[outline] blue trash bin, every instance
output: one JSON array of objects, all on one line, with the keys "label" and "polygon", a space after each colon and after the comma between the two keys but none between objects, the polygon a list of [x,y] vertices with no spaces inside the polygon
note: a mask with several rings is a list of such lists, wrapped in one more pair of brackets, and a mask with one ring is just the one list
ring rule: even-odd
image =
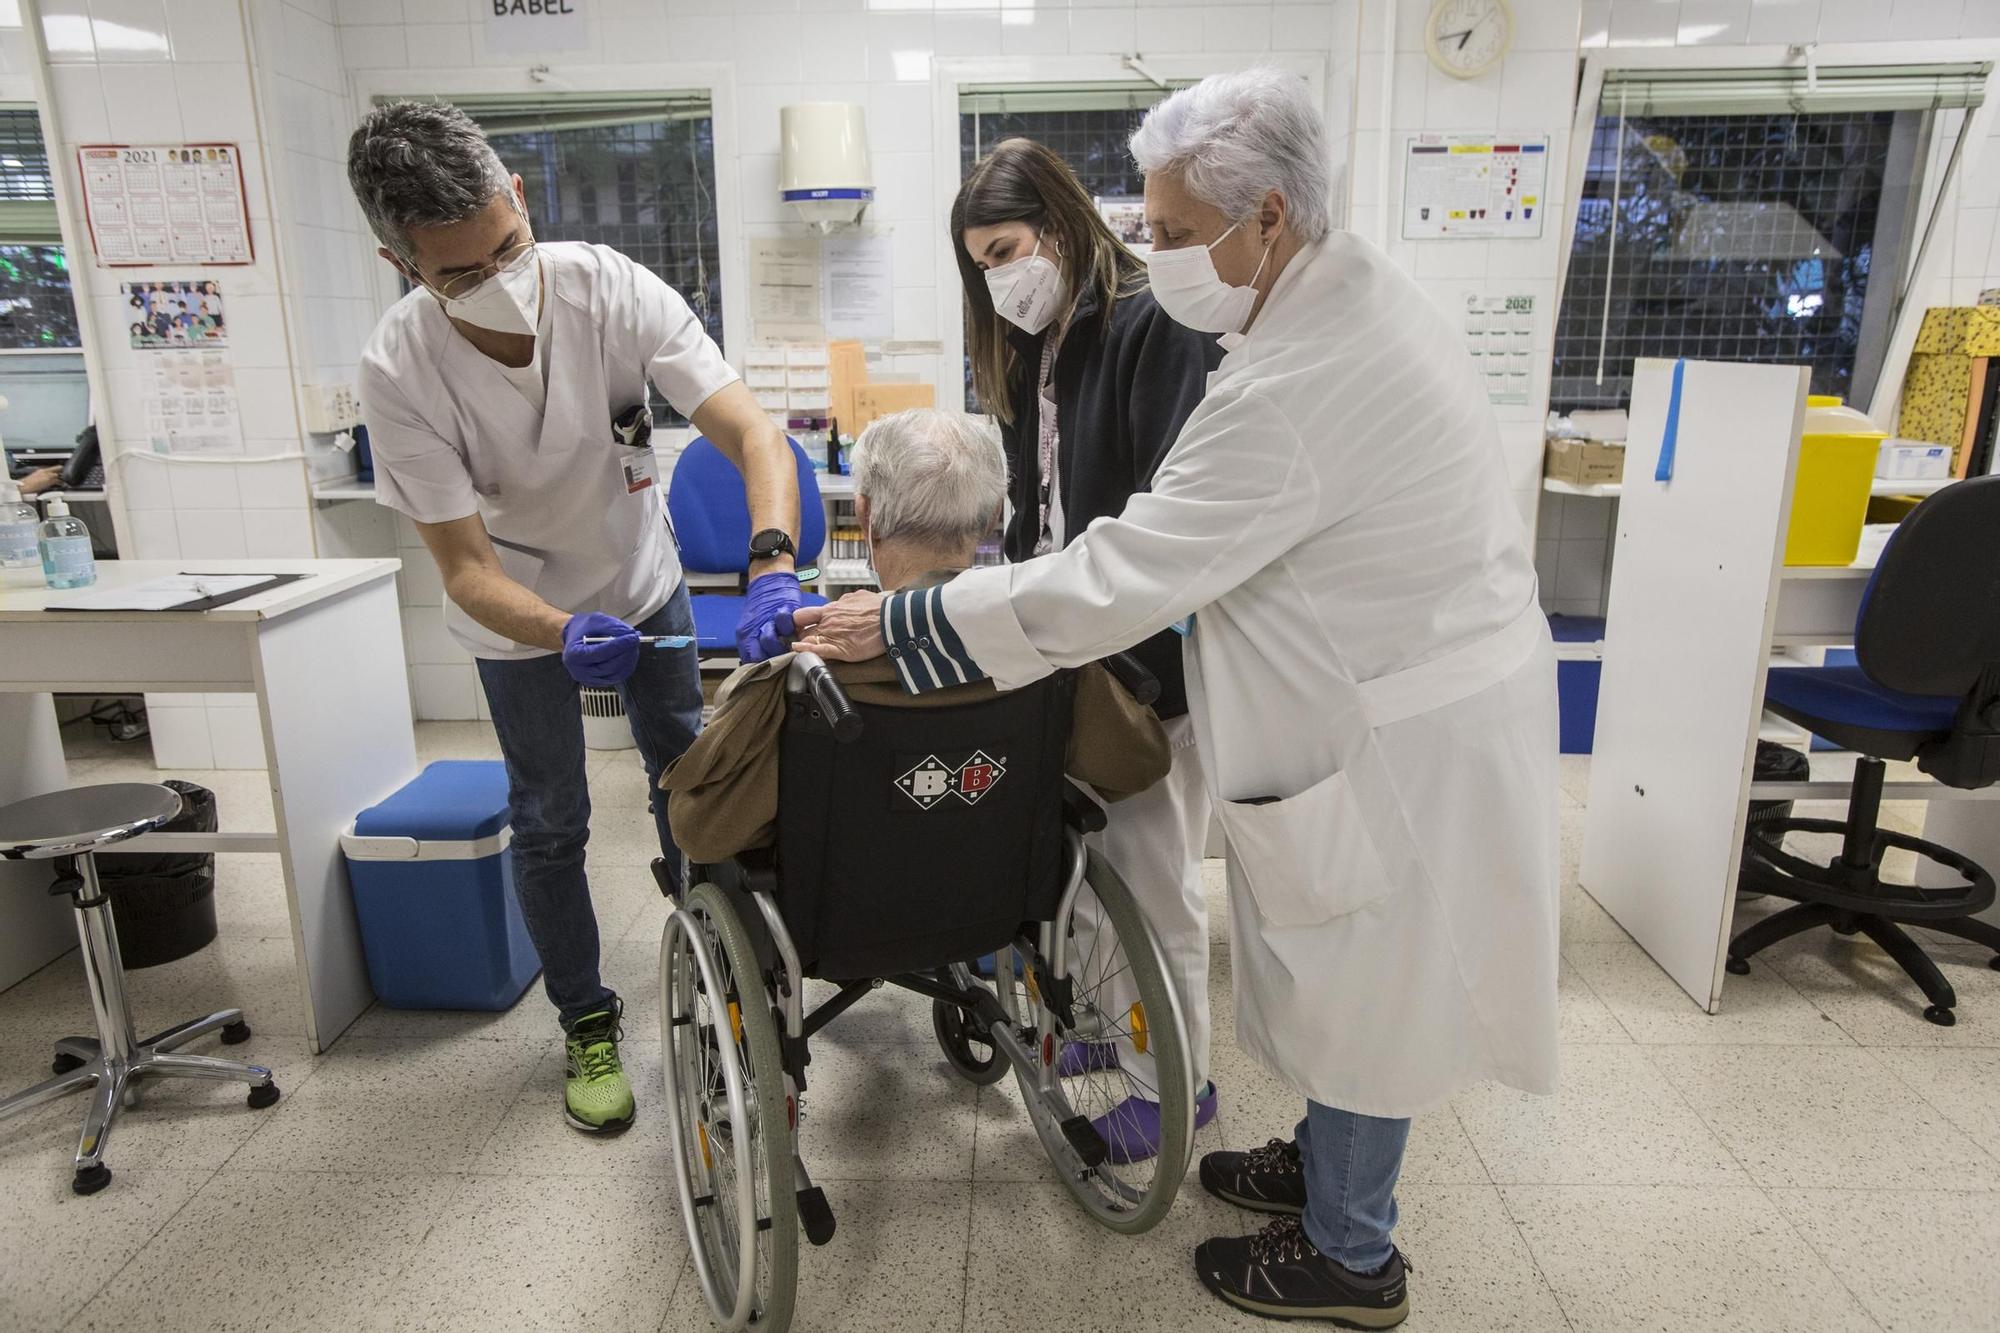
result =
[{"label": "blue trash bin", "polygon": [[511,833],[507,778],[499,761],[441,761],[432,764],[395,794],[360,814],[342,840],[371,983],[379,1001],[395,1008],[497,1010],[510,1008],[541,970],[515,894],[509,848]]}]

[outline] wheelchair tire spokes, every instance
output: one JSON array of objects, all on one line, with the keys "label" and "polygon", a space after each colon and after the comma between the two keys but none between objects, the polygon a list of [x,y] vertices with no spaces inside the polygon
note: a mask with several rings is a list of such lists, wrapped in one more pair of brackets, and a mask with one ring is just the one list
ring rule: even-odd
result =
[{"label": "wheelchair tire spokes", "polygon": [[[1115,870],[1093,853],[1088,859],[1085,883],[1070,904],[1069,918],[1052,923],[1065,957],[1065,975],[1055,978],[1046,966],[1029,968],[1034,984],[1026,988],[1035,1025],[1035,1072],[1017,1071],[1021,1093],[1042,1144],[1069,1189],[1096,1220],[1114,1230],[1133,1234],[1152,1228],[1171,1206],[1192,1154],[1193,1089],[1187,1063],[1185,1025],[1157,939]],[[1114,1044],[1120,1057],[1107,1063],[1091,1061],[1067,1077],[1057,1077],[1063,1045],[1078,1042]],[[1142,1139],[1159,1144],[1156,1155],[1131,1150]]]},{"label": "wheelchair tire spokes", "polygon": [[790,1325],[796,1282],[797,1213],[792,1188],[793,1142],[775,1017],[746,927],[725,895],[711,883],[692,889],[666,925],[661,958],[663,1069],[675,1150],[675,1167],[690,1248],[704,1296],[724,1328],[782,1332]]}]

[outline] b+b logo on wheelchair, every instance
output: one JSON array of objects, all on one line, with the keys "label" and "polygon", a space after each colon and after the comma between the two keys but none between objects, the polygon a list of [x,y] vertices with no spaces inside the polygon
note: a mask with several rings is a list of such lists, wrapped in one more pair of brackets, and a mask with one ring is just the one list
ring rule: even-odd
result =
[{"label": "b+b logo on wheelchair", "polygon": [[927,810],[953,795],[972,806],[996,786],[1005,773],[1004,758],[995,759],[980,751],[976,751],[955,765],[935,755],[928,755],[896,780],[895,785],[920,807]]}]

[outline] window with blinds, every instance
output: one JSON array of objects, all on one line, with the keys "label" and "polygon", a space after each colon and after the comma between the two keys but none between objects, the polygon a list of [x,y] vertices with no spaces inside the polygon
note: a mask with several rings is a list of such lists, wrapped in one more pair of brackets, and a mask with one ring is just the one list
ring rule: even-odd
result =
[{"label": "window with blinds", "polygon": [[1929,228],[1918,220],[1919,168],[1940,125],[1938,115],[1976,105],[1985,82],[1984,65],[1720,71],[1614,71],[1607,74],[1589,154],[1555,336],[1550,405],[1555,411],[1627,405],[1633,361],[1641,357],[1692,357],[1811,366],[1813,390],[1865,401],[1872,392],[1907,274]]},{"label": "window with blinds", "polygon": [[[522,177],[532,226],[538,240],[592,242],[612,247],[659,276],[685,298],[718,346],[724,341],[719,235],[715,208],[714,123],[708,96],[685,93],[582,94],[553,93],[539,96],[462,96],[452,100],[481,124],[506,168]],[[657,424],[683,424],[670,408],[660,401],[655,406]]]},{"label": "window with blinds", "polygon": [[[1141,199],[1144,181],[1126,146],[1149,108],[1186,83],[1170,83],[1166,88],[1150,83],[1080,83],[1064,84],[995,85],[965,88],[960,95],[960,177],[997,144],[1015,136],[1035,140],[1054,151],[1075,171],[1087,191],[1100,200]],[[972,390],[969,357],[965,367],[965,400],[968,411],[980,411]],[[1143,225],[1124,219],[1133,243],[1146,243]]]},{"label": "window with blinds", "polygon": [[38,114],[32,106],[0,106],[0,350],[36,350],[77,348],[79,339],[67,261],[61,242],[49,158],[42,137]]}]

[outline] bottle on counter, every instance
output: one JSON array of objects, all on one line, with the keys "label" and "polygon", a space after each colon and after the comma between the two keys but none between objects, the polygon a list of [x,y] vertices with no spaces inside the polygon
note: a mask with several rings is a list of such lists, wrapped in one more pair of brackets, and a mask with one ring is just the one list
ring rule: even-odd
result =
[{"label": "bottle on counter", "polygon": [[45,581],[50,588],[67,589],[91,585],[98,577],[89,530],[80,520],[70,515],[67,504],[59,495],[46,501],[47,519],[40,525],[39,550]]},{"label": "bottle on counter", "polygon": [[18,483],[11,479],[0,478],[0,572],[36,569],[39,558],[39,516],[34,506],[23,500]]}]

